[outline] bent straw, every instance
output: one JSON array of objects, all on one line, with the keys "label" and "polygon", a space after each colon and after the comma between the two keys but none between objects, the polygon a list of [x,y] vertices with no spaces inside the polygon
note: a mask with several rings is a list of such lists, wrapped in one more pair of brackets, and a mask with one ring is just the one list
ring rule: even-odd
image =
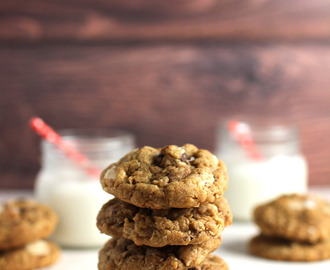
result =
[{"label": "bent straw", "polygon": [[250,131],[245,128],[243,130],[242,125],[242,123],[236,120],[230,120],[228,124],[228,128],[230,132],[234,135],[234,137],[239,145],[240,145],[250,158],[257,160],[262,159],[262,155],[258,150],[252,137]]},{"label": "bent straw", "polygon": [[101,170],[91,165],[90,160],[83,154],[74,148],[69,144],[56,132],[39,117],[33,117],[30,121],[30,127],[39,135],[44,139],[55,145],[59,150],[63,151],[64,154],[85,169],[88,174],[93,177],[99,177]]}]

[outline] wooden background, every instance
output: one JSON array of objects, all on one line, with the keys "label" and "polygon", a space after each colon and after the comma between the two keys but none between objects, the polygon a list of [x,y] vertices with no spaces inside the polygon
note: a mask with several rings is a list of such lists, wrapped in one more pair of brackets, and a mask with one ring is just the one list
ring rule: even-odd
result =
[{"label": "wooden background", "polygon": [[216,127],[226,118],[238,114],[259,115],[296,123],[300,130],[302,149],[308,160],[310,173],[310,185],[330,185],[330,2],[326,0],[249,0],[243,1],[188,0],[166,1],[142,0],[123,1],[115,0],[1,0],[0,8],[0,188],[31,188],[40,164],[39,138],[29,130],[28,120],[35,115],[42,117],[56,129],[69,128],[120,128],[136,133],[138,146],[147,145],[158,146],[190,142],[207,149],[214,151]]}]

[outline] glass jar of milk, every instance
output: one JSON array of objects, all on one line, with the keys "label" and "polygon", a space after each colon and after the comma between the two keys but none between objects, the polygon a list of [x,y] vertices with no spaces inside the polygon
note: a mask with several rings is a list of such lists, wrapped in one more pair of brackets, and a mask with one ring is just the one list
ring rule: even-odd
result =
[{"label": "glass jar of milk", "polygon": [[[52,207],[59,217],[59,223],[51,239],[64,247],[86,248],[99,247],[110,237],[101,234],[96,227],[96,218],[99,211],[104,203],[113,198],[110,194],[104,192],[97,176],[93,177],[73,161],[66,156],[52,144],[46,141],[42,141],[41,146],[42,153],[41,160],[41,168],[37,176],[35,186],[35,195],[38,200]],[[128,152],[135,148],[134,136],[128,133],[121,131],[99,131],[67,130],[60,133],[67,142],[90,159],[93,166],[103,169],[111,163],[117,161]]]},{"label": "glass jar of milk", "polygon": [[218,129],[218,141],[216,147],[216,153],[219,158],[224,161],[227,166],[229,177],[228,187],[224,195],[227,198],[235,219],[239,221],[251,221],[253,216],[253,210],[257,205],[275,198],[283,194],[305,192],[307,188],[307,166],[306,161],[301,152],[297,129],[289,125],[270,124],[250,121],[238,121],[240,128],[247,131],[255,145],[254,149],[258,152],[257,158],[239,143],[237,136],[229,128],[229,120]]}]

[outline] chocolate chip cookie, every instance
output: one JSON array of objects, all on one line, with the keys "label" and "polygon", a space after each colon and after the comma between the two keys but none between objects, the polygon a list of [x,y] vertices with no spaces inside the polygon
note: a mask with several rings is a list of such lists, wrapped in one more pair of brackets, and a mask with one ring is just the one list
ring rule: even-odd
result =
[{"label": "chocolate chip cookie", "polygon": [[30,199],[12,200],[0,205],[0,250],[12,249],[13,248],[23,246],[28,243],[39,239],[48,237],[53,231],[57,223],[57,217],[53,210],[48,207]]},{"label": "chocolate chip cookie", "polygon": [[184,208],[198,207],[202,203],[213,202],[224,193],[228,180],[226,167],[217,157],[206,150],[200,149],[191,144],[186,144],[181,147],[174,145],[167,146],[160,149],[145,146],[129,153],[116,163],[110,165],[101,173],[101,183],[104,190],[109,193],[124,201],[139,207],[155,209]]},{"label": "chocolate chip cookie", "polygon": [[201,264],[210,252],[214,251],[221,243],[221,237],[219,236],[200,244],[196,245],[178,246],[167,246],[160,248],[156,248],[145,246],[138,246],[129,240],[121,238],[113,238],[108,241],[99,253],[99,262],[98,266],[99,270],[112,270],[116,269],[121,270],[129,270],[134,269],[147,270],[187,269],[192,268]]},{"label": "chocolate chip cookie", "polygon": [[255,222],[260,228],[263,234],[270,236],[275,236],[291,240],[304,242],[315,243],[330,238],[330,206],[328,202],[314,195],[308,195],[292,194],[282,196],[275,200],[266,204],[260,206],[255,209],[254,216]]},{"label": "chocolate chip cookie", "polygon": [[257,256],[275,260],[298,261],[313,261],[322,260],[330,258],[330,238],[326,240],[320,241],[314,244],[303,242],[298,242],[276,237],[272,237],[263,235],[258,235],[250,240],[248,248],[251,253]]},{"label": "chocolate chip cookie", "polygon": [[175,208],[156,210],[145,208],[140,208],[117,199],[112,199],[102,207],[97,218],[97,225],[100,231],[106,234],[116,237],[130,239],[137,245],[145,245],[153,247],[162,247],[168,245],[178,245],[199,244],[216,236],[228,225],[232,224],[232,217],[228,203],[224,197],[219,197],[212,203],[204,203],[196,208]]},{"label": "chocolate chip cookie", "polygon": [[59,259],[60,255],[60,251],[59,247],[55,244],[49,241],[42,240],[38,240],[38,241],[30,243],[25,246],[0,252],[0,270],[23,270],[39,268],[43,267],[48,266],[54,263]]}]

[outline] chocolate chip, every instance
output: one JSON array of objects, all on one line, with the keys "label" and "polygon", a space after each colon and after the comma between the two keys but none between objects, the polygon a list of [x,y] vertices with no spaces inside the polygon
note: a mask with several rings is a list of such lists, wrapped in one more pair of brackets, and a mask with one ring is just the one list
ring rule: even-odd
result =
[{"label": "chocolate chip", "polygon": [[160,165],[163,159],[164,155],[160,154],[161,155],[157,155],[154,160],[154,162],[158,165]]},{"label": "chocolate chip", "polygon": [[186,162],[188,159],[188,157],[186,153],[183,153],[181,159],[181,161]]},{"label": "chocolate chip", "polygon": [[198,268],[194,267],[190,268],[187,270],[198,270]]}]

